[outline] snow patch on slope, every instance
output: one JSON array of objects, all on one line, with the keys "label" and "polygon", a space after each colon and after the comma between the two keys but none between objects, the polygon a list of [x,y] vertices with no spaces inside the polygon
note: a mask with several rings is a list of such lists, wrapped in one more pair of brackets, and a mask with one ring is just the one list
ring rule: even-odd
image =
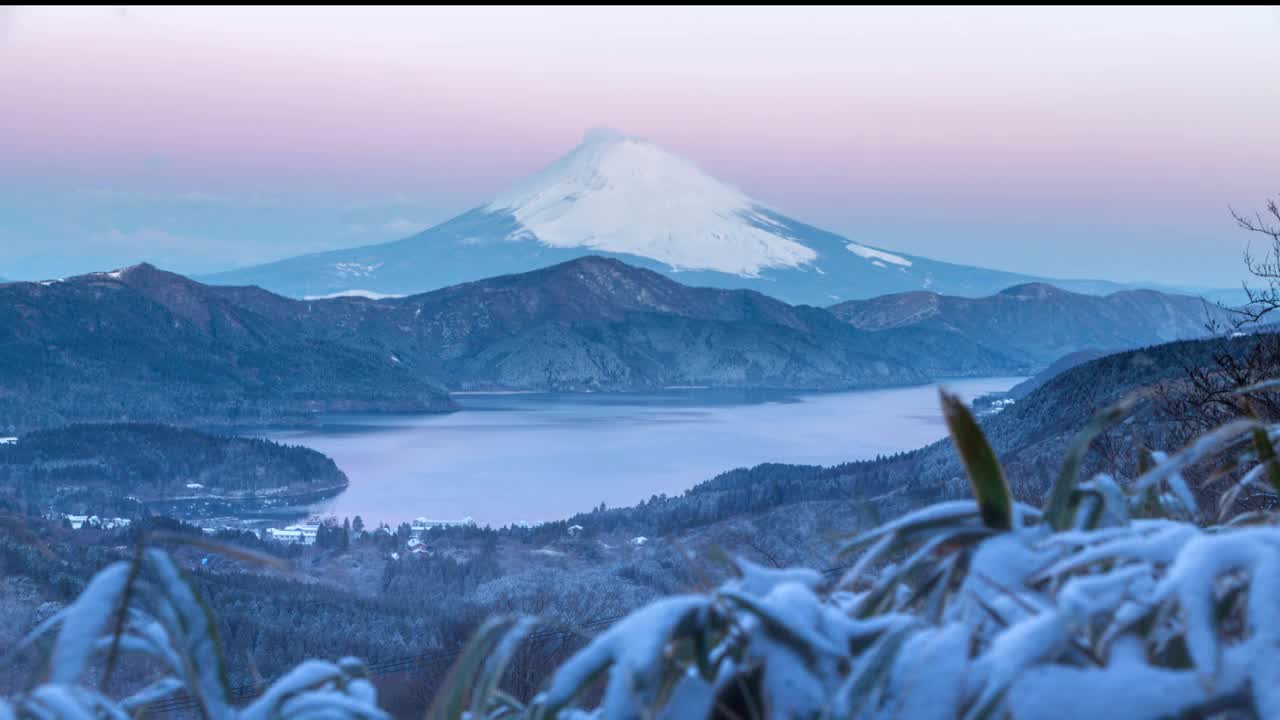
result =
[{"label": "snow patch on slope", "polygon": [[373,276],[371,275],[385,263],[366,264],[355,262],[339,262],[331,266],[336,275],[344,277],[366,277]]},{"label": "snow patch on slope", "polygon": [[854,243],[848,243],[847,249],[857,255],[872,261],[875,265],[877,260],[901,266],[911,266],[912,262],[906,258],[886,252],[878,250]]},{"label": "snow patch on slope", "polygon": [[545,245],[564,248],[577,247],[642,256],[665,263],[677,270],[711,270],[753,278],[766,268],[792,268],[812,262],[818,256],[812,249],[783,234],[784,229],[742,192],[715,179],[690,162],[646,141],[607,130],[592,130],[577,148],[539,173],[497,197],[486,209],[510,212],[523,227]]},{"label": "snow patch on slope", "polygon": [[399,294],[391,294],[359,289],[351,289],[323,295],[319,295],[305,296],[303,299],[308,301],[332,299],[343,297],[357,297],[375,300],[398,298],[405,297],[405,295]]}]

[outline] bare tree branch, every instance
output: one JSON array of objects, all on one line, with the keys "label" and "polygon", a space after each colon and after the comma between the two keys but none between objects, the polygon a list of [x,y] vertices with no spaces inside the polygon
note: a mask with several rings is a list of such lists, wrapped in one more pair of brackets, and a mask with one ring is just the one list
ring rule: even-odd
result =
[{"label": "bare tree branch", "polygon": [[1233,207],[1229,210],[1238,227],[1267,238],[1267,246],[1261,255],[1254,254],[1252,243],[1247,244],[1243,254],[1244,263],[1250,274],[1264,283],[1264,287],[1251,287],[1247,281],[1242,283],[1247,302],[1243,307],[1228,307],[1222,303],[1218,304],[1233,314],[1233,326],[1238,330],[1246,325],[1259,322],[1270,313],[1280,308],[1280,204],[1273,198],[1266,201],[1264,211],[1256,212],[1251,216],[1239,213]]}]

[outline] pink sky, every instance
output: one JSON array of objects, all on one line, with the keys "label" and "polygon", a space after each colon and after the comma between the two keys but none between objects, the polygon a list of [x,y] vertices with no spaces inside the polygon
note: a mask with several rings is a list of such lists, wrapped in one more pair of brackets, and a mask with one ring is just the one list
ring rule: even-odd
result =
[{"label": "pink sky", "polygon": [[[695,9],[353,8],[20,8],[0,9],[0,185],[52,193],[90,186],[150,193],[269,194],[322,202],[375,202],[394,197],[423,204],[429,222],[475,205],[575,145],[585,128],[604,124],[655,140],[788,214],[873,243],[889,227],[896,247],[944,259],[1052,274],[1068,257],[1078,259],[1063,272],[1098,275],[1061,245],[1025,249],[1028,231],[1054,222],[1074,226],[1085,251],[1115,250],[1115,237],[1132,237],[1125,273],[1171,242],[1179,258],[1144,277],[1222,284],[1236,268],[1242,239],[1224,219],[1226,204],[1251,207],[1279,190],[1280,12],[1273,8],[799,8]],[[965,242],[938,235],[951,226]]]}]

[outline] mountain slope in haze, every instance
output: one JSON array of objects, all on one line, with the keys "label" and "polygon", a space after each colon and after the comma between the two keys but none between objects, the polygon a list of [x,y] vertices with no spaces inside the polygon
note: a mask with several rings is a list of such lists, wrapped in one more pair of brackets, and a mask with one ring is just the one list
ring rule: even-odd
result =
[{"label": "mountain slope in haze", "polygon": [[1113,353],[1094,349],[1086,349],[1068,354],[1056,360],[1041,371],[1003,392],[992,393],[975,399],[973,403],[975,410],[982,412],[997,411],[1007,405],[1007,402],[1001,402],[997,407],[996,402],[1012,400],[1016,402],[1030,395],[1033,391],[1046,384],[1060,374],[1079,365],[1104,357]]},{"label": "mountain slope in haze", "polygon": [[902,293],[834,305],[828,310],[857,328],[874,331],[912,327],[957,333],[1033,365],[1044,366],[1068,354],[1085,349],[1112,351],[1206,336],[1208,320],[1226,321],[1229,312],[1195,297],[1144,290],[1126,290],[1102,296],[1073,293],[1041,282],[1012,287],[985,298],[966,298],[923,292]]},{"label": "mountain slope in haze", "polygon": [[1042,371],[1012,387],[1002,395],[1016,401],[1023,398],[1058,375],[1078,365],[1104,357],[1110,353],[1104,351],[1092,349],[1086,349],[1067,354],[1053,362]]},{"label": "mountain slope in haze", "polygon": [[[658,271],[690,285],[754,289],[792,303],[824,305],[837,301],[919,289],[969,296],[986,295],[1012,285],[1037,280],[1031,276],[946,263],[882,249],[836,235],[788,217],[707,174],[691,162],[652,143],[606,130],[594,130],[571,152],[488,203],[406,239],[376,245],[306,255],[199,278],[212,283],[254,285],[294,297],[318,297],[353,291],[406,295],[500,274],[518,273],[590,254],[607,256]],[[1106,292],[1121,287],[1107,282],[1058,280],[1054,283],[1086,292]]]},{"label": "mountain slope in haze", "polygon": [[453,406],[439,386],[414,376],[385,359],[361,349],[325,341],[300,331],[298,323],[280,322],[253,308],[270,304],[276,297],[262,291],[243,291],[258,302],[238,302],[183,277],[142,265],[122,271],[94,274],[45,283],[11,283],[0,287],[0,418],[0,428],[9,433],[73,422],[160,421],[179,424],[293,422],[320,412],[398,410],[406,412],[444,410]]}]

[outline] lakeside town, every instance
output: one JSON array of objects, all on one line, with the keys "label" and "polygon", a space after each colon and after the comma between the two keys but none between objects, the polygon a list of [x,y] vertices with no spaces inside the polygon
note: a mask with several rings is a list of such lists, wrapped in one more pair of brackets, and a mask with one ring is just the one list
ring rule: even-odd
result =
[{"label": "lakeside town", "polygon": [[[198,525],[205,535],[213,536],[222,531],[234,530],[239,531],[250,530],[262,540],[279,542],[285,544],[314,545],[324,528],[331,522],[336,525],[336,518],[318,518],[313,516],[305,522],[276,527],[247,528],[230,524],[212,525]],[[94,529],[113,530],[128,528],[132,523],[131,518],[62,514],[54,517],[72,530],[79,530],[87,526]],[[409,537],[408,548],[413,551],[420,547],[422,536],[430,530],[437,528],[462,527],[475,527],[477,522],[469,516],[459,520],[431,520],[420,516],[407,525]],[[354,522],[346,519],[345,524],[357,533],[365,531],[362,520],[357,516]],[[396,535],[397,529],[385,524],[381,524],[369,532]]]},{"label": "lakeside town", "polygon": [[[358,536],[364,533],[402,539],[405,553],[416,555],[430,553],[424,537],[430,530],[446,528],[476,528],[479,524],[470,516],[457,520],[436,520],[420,517],[396,527],[382,523],[372,530],[367,530],[360,516],[344,519],[341,525],[334,516],[322,518],[311,516],[304,522],[277,527],[272,526],[252,528],[232,524],[204,525],[196,524],[205,536],[213,537],[224,532],[252,532],[259,540],[285,545],[312,546],[317,545],[326,529],[344,532],[348,537],[353,533]],[[53,513],[47,519],[58,522],[68,529],[125,530],[134,523],[131,518]],[[627,540],[626,544],[636,548],[645,547],[649,542],[648,536],[638,535]],[[574,524],[565,528],[565,534],[571,539],[579,536],[585,530],[582,525]],[[531,528],[544,524],[523,522],[514,523],[516,527]],[[391,559],[400,560],[401,552],[390,552]]]}]

